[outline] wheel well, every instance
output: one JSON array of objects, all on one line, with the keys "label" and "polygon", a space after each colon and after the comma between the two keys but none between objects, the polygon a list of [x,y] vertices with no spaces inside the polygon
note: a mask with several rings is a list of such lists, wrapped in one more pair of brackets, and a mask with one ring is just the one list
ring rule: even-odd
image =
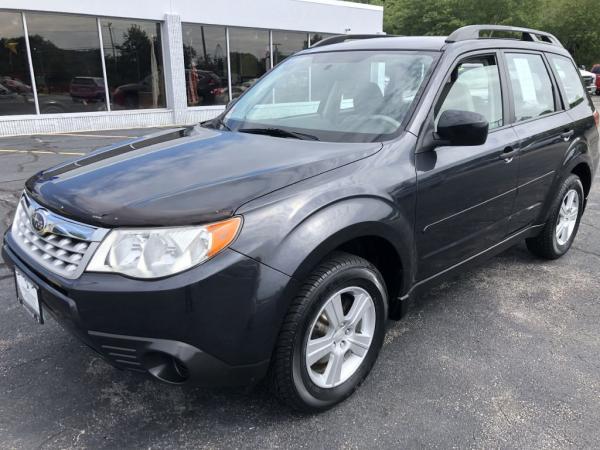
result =
[{"label": "wheel well", "polygon": [[591,172],[587,164],[581,163],[573,168],[572,173],[578,176],[582,183],[584,190],[586,199],[590,191],[592,181]]},{"label": "wheel well", "polygon": [[401,291],[402,285],[402,265],[401,260],[395,248],[390,242],[383,238],[376,236],[366,236],[353,239],[339,246],[336,250],[353,254],[362,257],[374,265],[383,276],[388,294],[390,305],[390,311],[394,311],[393,304],[397,299]]}]

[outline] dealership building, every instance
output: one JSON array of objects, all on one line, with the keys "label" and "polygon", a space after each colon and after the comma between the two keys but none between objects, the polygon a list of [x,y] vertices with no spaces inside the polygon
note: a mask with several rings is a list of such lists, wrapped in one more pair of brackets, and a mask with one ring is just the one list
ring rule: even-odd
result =
[{"label": "dealership building", "polygon": [[0,9],[0,135],[11,135],[188,124],[210,119],[218,114],[229,101],[243,93],[261,75],[290,55],[332,34],[382,34],[383,7],[335,0],[143,0],[105,0],[92,2],[69,0],[3,0]]}]

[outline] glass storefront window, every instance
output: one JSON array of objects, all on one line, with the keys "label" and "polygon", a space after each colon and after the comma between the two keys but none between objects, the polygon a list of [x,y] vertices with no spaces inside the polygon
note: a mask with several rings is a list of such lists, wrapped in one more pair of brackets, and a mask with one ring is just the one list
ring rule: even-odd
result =
[{"label": "glass storefront window", "polygon": [[237,28],[229,28],[229,41],[230,45],[232,98],[236,98],[246,90],[271,67],[269,37],[269,32],[265,30]]},{"label": "glass storefront window", "polygon": [[227,67],[226,27],[194,24],[182,24],[184,57],[187,99],[188,106],[224,105],[229,102]]},{"label": "glass storefront window", "polygon": [[335,34],[317,33],[310,33],[310,45],[312,46],[318,42],[326,38],[330,37],[335,36]]},{"label": "glass storefront window", "polygon": [[41,114],[92,111],[101,111],[106,109],[99,40],[96,19],[89,17],[58,14],[36,13],[26,13],[27,25],[39,105]]},{"label": "glass storefront window", "polygon": [[308,33],[299,32],[277,31],[272,31],[273,64],[276,65],[291,55],[308,47]]},{"label": "glass storefront window", "polygon": [[[106,104],[107,96],[112,110],[125,110],[166,108],[165,81],[162,53],[161,22],[147,20],[104,18],[58,13],[16,12],[0,11],[0,115],[36,114],[35,93],[38,99],[40,114],[104,111],[108,109]],[[184,23],[182,27],[187,102],[188,106],[224,105],[244,92],[266,72],[292,55],[333,34],[257,29]],[[27,21],[28,36],[24,36],[23,17]],[[31,69],[27,52],[27,40],[31,51]],[[103,73],[102,53],[105,59],[106,80]],[[35,80],[30,80],[33,72]]]},{"label": "glass storefront window", "polygon": [[101,26],[108,85],[112,110],[133,109],[164,108],[166,104],[165,99],[164,76],[162,59],[160,23],[149,21],[137,21],[121,19],[101,19]]},{"label": "glass storefront window", "polygon": [[29,67],[21,13],[0,12],[0,115],[35,114],[36,110],[31,85]]}]

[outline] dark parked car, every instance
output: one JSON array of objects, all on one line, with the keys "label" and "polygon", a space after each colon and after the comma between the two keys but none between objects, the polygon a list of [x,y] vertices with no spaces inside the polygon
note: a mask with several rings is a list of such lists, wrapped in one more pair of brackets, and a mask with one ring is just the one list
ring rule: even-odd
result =
[{"label": "dark parked car", "polygon": [[[216,103],[216,97],[223,92],[223,86],[227,86],[227,82],[222,80],[216,73],[207,70],[193,69],[193,70],[187,68],[185,72],[188,91],[188,102],[195,100],[190,104],[211,105]],[[196,98],[192,99],[189,91],[191,82],[194,82],[196,86],[195,94]]]},{"label": "dark parked car", "polygon": [[[78,160],[39,173],[29,179],[3,246],[5,260],[15,268],[19,301],[41,322],[51,315],[116,367],[150,374],[165,382],[216,385],[253,383],[267,376],[276,396],[300,410],[324,410],[348,397],[372,369],[384,339],[386,319],[400,319],[408,301],[423,289],[525,239],[530,250],[541,258],[554,259],[566,254],[575,238],[598,163],[598,118],[572,59],[555,37],[541,31],[494,26],[468,26],[445,38],[341,36],[330,38],[284,61],[250,88],[218,118],[202,125],[167,131],[98,150]],[[517,32],[523,39],[479,38],[481,30]]]},{"label": "dark parked car", "polygon": [[[152,108],[162,106],[164,102],[162,88],[162,84],[160,80],[161,75],[157,73],[156,75],[149,74],[137,83],[126,84],[116,87],[112,94],[112,100],[115,107],[126,109]],[[153,76],[159,77],[155,81],[156,84],[153,83]]]},{"label": "dark parked car", "polygon": [[0,115],[29,114],[35,114],[35,106],[31,95],[23,94],[14,91],[10,88],[0,83]]}]

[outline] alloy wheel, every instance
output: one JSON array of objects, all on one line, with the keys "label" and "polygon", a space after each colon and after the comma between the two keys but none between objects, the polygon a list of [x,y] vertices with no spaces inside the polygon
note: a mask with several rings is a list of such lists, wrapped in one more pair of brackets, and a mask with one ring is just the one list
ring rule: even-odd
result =
[{"label": "alloy wheel", "polygon": [[574,189],[570,189],[565,195],[561,203],[555,232],[557,243],[562,246],[568,243],[572,235],[576,225],[578,217],[580,200],[579,199],[579,193]]},{"label": "alloy wheel", "polygon": [[340,385],[350,378],[358,369],[365,358],[371,345],[375,331],[376,323],[376,314],[374,301],[368,292],[362,288],[354,286],[342,289],[329,297],[311,324],[307,341],[305,361],[307,371],[313,383],[322,388],[332,388]]}]

